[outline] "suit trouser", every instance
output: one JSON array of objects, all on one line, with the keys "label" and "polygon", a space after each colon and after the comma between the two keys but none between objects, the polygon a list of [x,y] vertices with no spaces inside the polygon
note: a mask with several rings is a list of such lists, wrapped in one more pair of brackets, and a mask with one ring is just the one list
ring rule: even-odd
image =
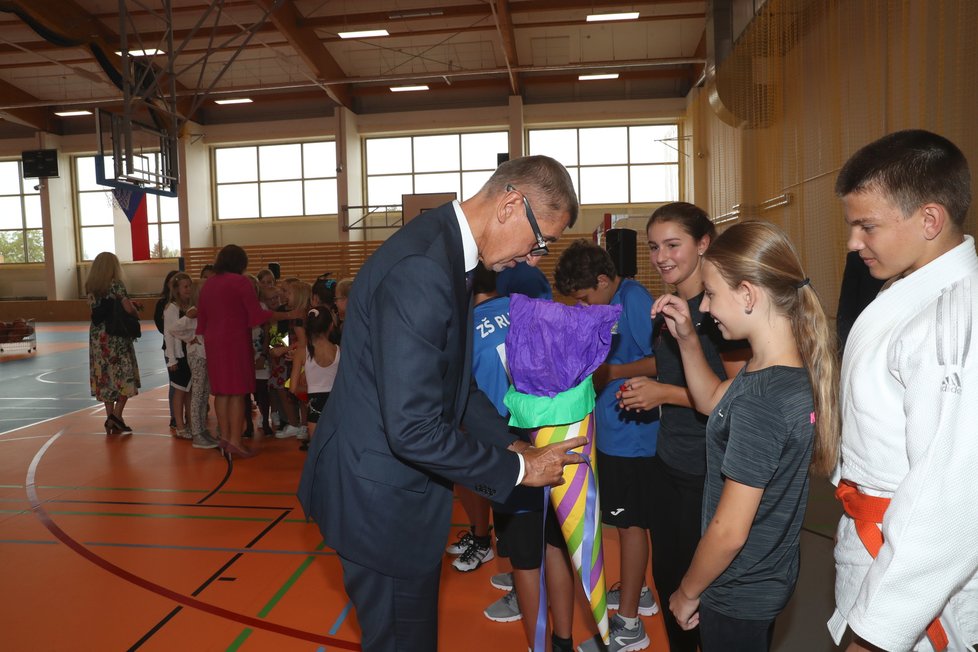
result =
[{"label": "suit trouser", "polygon": [[440,563],[430,572],[420,576],[408,578],[392,577],[355,563],[341,556],[341,561],[344,572],[344,586],[355,607],[362,632],[362,649],[366,652],[435,652],[437,648],[437,622],[438,598],[441,569]]}]

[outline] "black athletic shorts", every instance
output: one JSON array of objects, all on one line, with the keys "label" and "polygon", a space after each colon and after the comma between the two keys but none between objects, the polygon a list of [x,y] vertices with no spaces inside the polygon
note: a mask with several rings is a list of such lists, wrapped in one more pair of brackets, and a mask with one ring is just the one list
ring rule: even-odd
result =
[{"label": "black athletic shorts", "polygon": [[547,509],[546,531],[544,532],[543,511],[533,511],[517,513],[502,513],[494,510],[493,517],[498,556],[509,558],[514,570],[531,570],[540,568],[542,561],[543,542],[562,549],[566,547],[553,507]]},{"label": "black athletic shorts", "polygon": [[186,357],[177,358],[176,369],[167,368],[170,385],[176,389],[183,391],[189,391],[191,383],[191,371]]},{"label": "black athletic shorts", "polygon": [[324,393],[310,393],[308,396],[308,409],[307,422],[312,423],[317,423],[320,416],[324,410],[330,394],[328,391]]},{"label": "black athletic shorts", "polygon": [[619,528],[638,527],[649,528],[650,501],[653,467],[652,457],[621,457],[604,454],[599,450],[597,454],[597,460],[602,520],[604,524]]}]

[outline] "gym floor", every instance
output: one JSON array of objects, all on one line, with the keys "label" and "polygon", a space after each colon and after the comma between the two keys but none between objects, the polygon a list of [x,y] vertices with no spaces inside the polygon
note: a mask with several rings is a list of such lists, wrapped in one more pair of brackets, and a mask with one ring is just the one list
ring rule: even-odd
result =
[{"label": "gym floor", "polygon": [[[339,559],[323,545],[317,526],[306,521],[294,495],[304,457],[294,440],[263,439],[258,457],[230,462],[214,450],[199,450],[169,435],[166,380],[159,333],[146,321],[136,346],[143,390],[126,405],[125,420],[135,429],[131,435],[104,435],[104,409],[88,391],[88,323],[39,324],[37,353],[0,355],[0,585],[0,648],[7,650],[358,650],[359,628],[342,586]],[[776,626],[775,650],[820,652],[834,649],[824,624],[832,610],[832,532],[840,514],[827,483],[815,480],[802,539],[802,575],[794,598]],[[444,563],[440,605],[439,646],[441,650],[525,650],[521,623],[491,623],[481,610],[504,594],[490,587],[489,576],[509,569],[496,559],[466,575]],[[618,565],[615,530],[604,529],[608,582],[616,579]],[[667,649],[661,614],[644,619],[655,651]],[[588,613],[581,597],[575,616],[575,642],[589,636]],[[450,540],[465,526],[463,510],[457,504]]]}]

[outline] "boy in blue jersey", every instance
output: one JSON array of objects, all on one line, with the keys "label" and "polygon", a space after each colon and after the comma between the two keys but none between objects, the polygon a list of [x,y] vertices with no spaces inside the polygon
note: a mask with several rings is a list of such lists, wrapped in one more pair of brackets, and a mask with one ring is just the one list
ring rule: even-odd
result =
[{"label": "boy in blue jersey", "polygon": [[618,528],[620,548],[620,587],[608,591],[608,607],[619,611],[611,620],[611,652],[637,651],[648,647],[649,640],[639,615],[654,615],[659,609],[645,584],[645,572],[649,559],[648,518],[651,469],[658,431],[658,411],[630,412],[619,408],[616,395],[622,380],[638,376],[654,376],[656,372],[652,346],[652,326],[650,315],[653,299],[647,290],[636,281],[618,276],[611,258],[605,250],[584,239],[571,244],[558,261],[555,272],[556,287],[560,293],[584,304],[622,305],[621,315],[612,333],[612,345],[606,361],[592,376],[596,394],[595,415],[598,472],[603,523]]},{"label": "boy in blue jersey", "polygon": [[[501,557],[508,557],[513,567],[513,591],[486,609],[485,613],[490,619],[503,622],[521,619],[529,646],[533,646],[539,602],[540,567],[546,561],[547,594],[552,620],[551,648],[555,652],[573,652],[572,627],[575,588],[573,570],[554,510],[548,510],[545,524],[543,516],[543,489],[518,486],[504,504],[492,503],[498,551]],[[510,413],[503,400],[511,383],[506,360],[505,341],[509,326],[510,298],[496,294],[496,274],[480,264],[476,267],[473,282],[474,297],[472,370],[477,386],[486,394],[503,417]],[[544,540],[547,545],[544,557]]]}]

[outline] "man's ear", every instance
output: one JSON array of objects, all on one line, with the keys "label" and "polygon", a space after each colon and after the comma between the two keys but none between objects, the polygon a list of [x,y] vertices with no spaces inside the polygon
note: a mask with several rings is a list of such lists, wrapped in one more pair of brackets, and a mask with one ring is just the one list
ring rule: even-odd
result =
[{"label": "man's ear", "polygon": [[951,221],[946,209],[943,205],[936,203],[927,203],[920,207],[919,211],[921,215],[923,234],[926,240],[934,240],[947,228]]},{"label": "man's ear", "polygon": [[608,287],[611,282],[611,280],[607,275],[603,274],[599,274],[597,277],[597,289],[604,289]]},{"label": "man's ear", "polygon": [[499,200],[497,211],[497,220],[500,224],[504,224],[516,215],[519,207],[522,203],[522,198],[516,191],[504,191]]}]

